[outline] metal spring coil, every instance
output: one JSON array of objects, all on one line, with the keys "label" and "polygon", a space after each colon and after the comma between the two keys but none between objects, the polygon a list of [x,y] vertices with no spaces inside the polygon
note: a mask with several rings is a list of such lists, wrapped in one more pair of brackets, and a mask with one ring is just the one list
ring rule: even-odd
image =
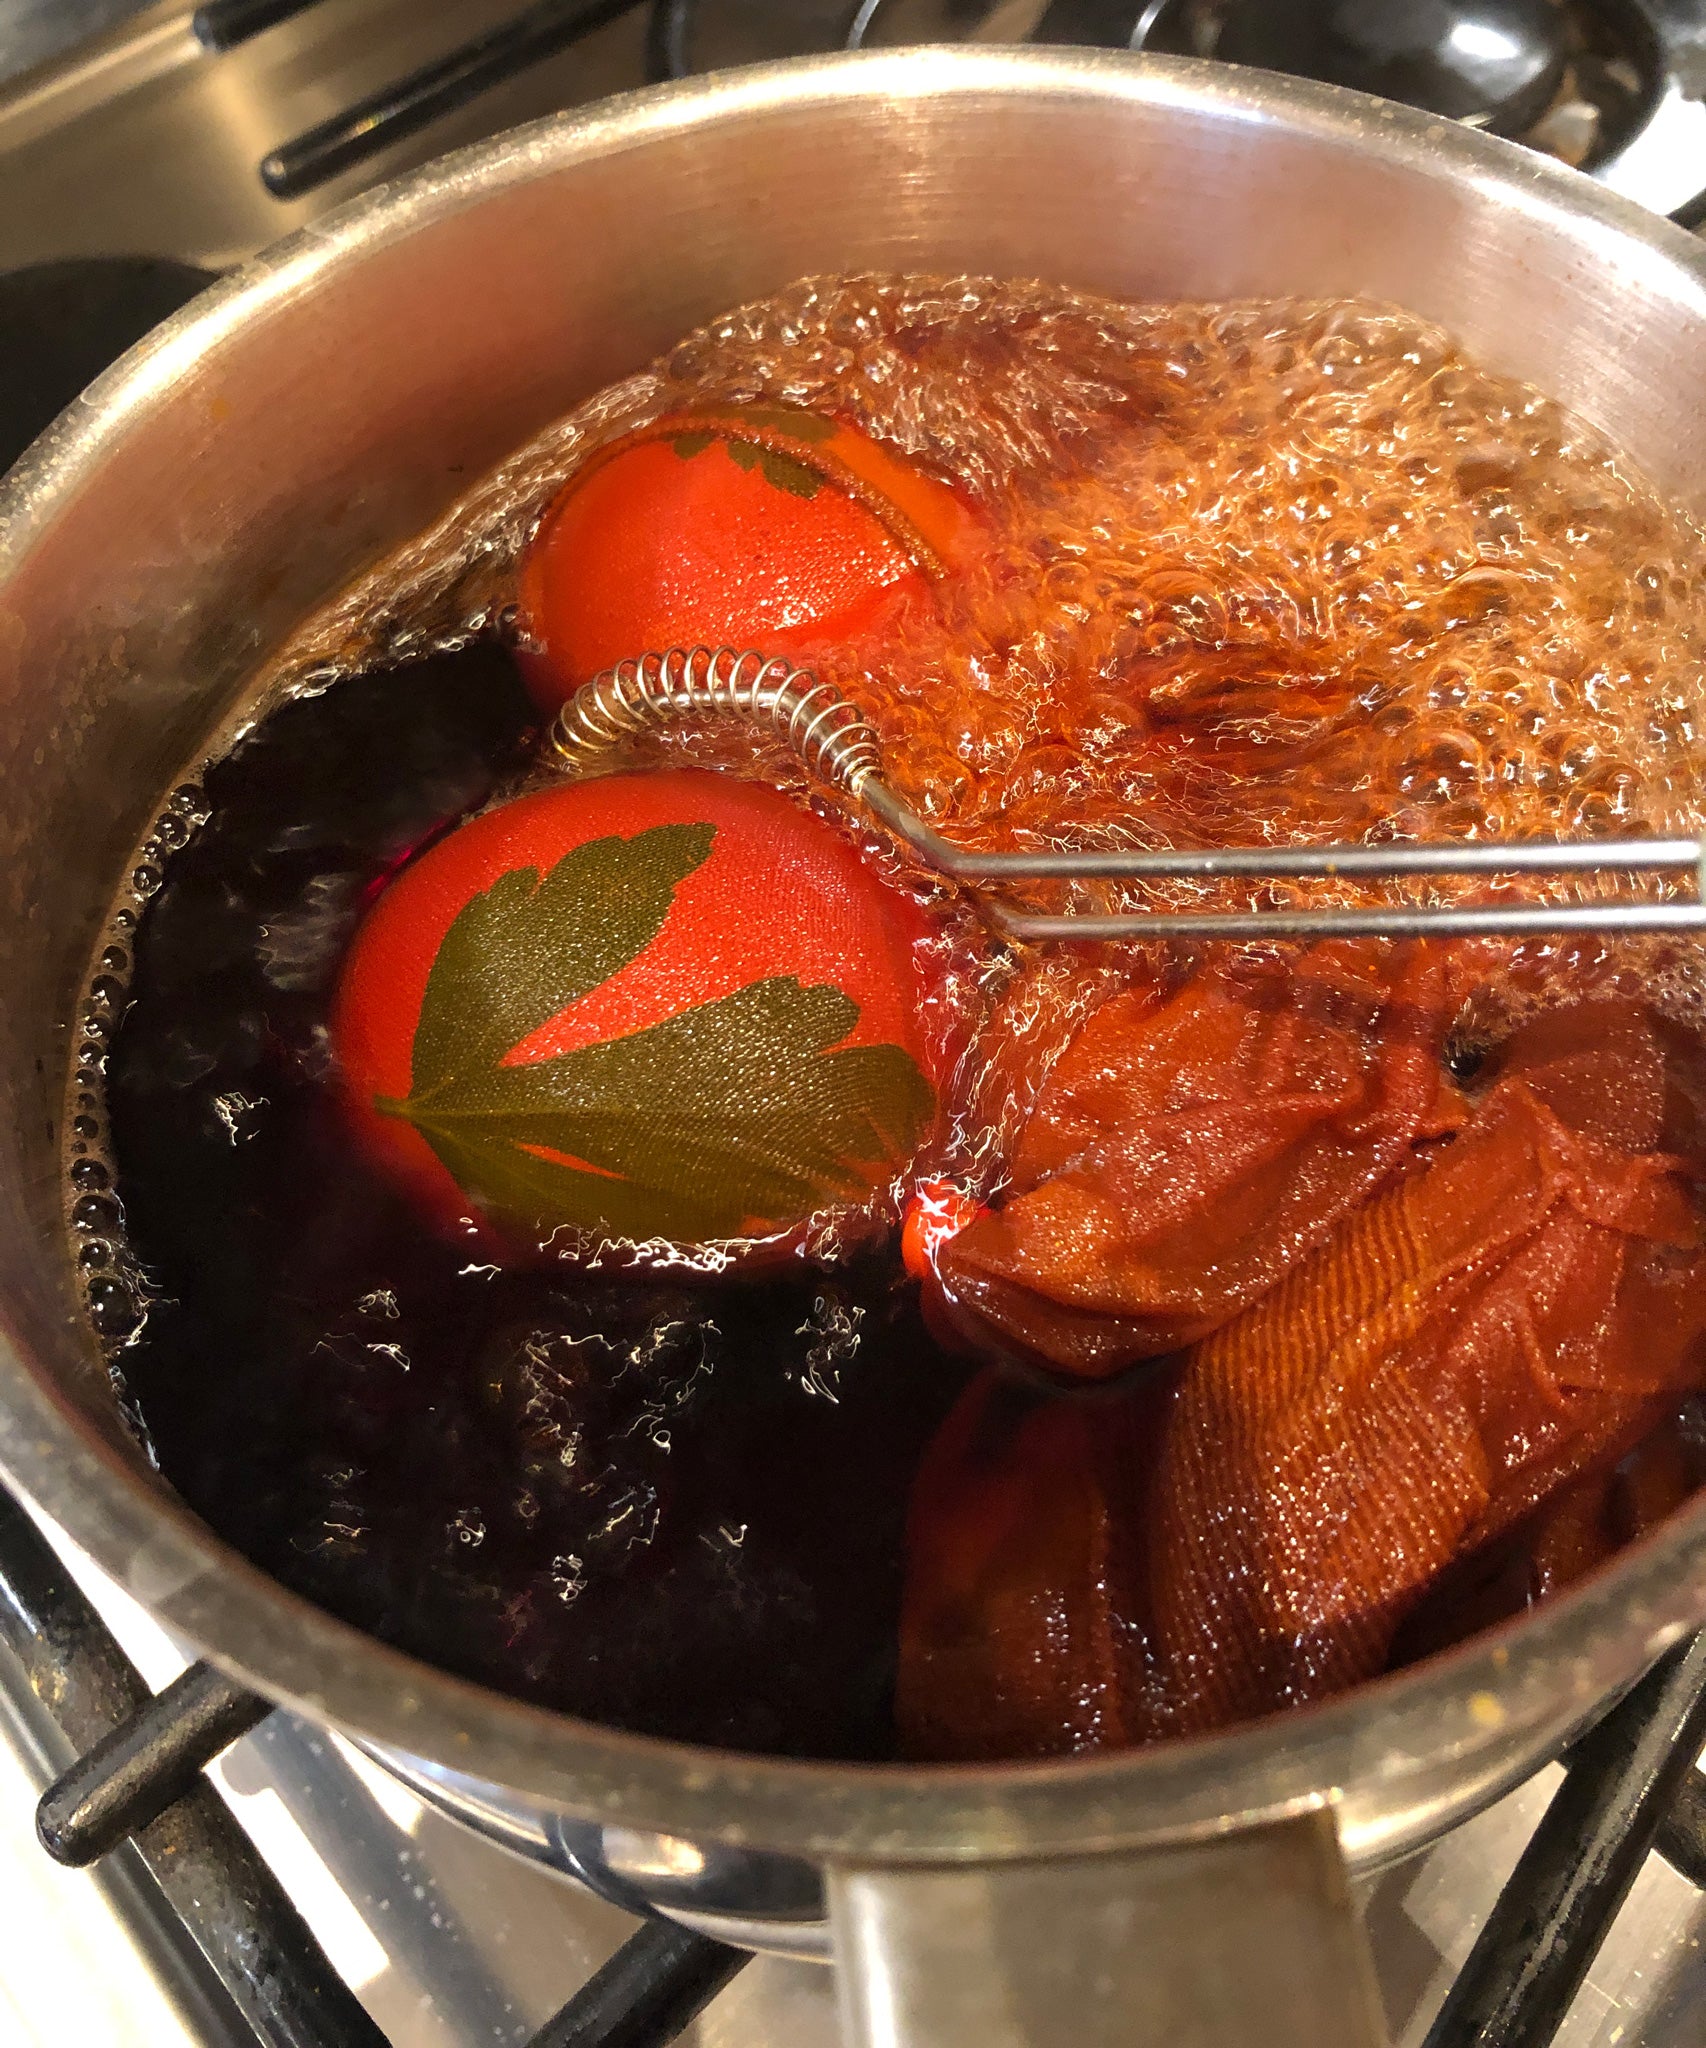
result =
[{"label": "metal spring coil", "polygon": [[548,732],[546,746],[570,770],[586,764],[630,737],[686,716],[726,712],[772,725],[815,776],[857,798],[866,779],[881,772],[881,751],[876,732],[837,686],[779,656],[766,656],[757,650],[695,648],[649,652],[604,670],[566,701]]},{"label": "metal spring coil", "polygon": [[[547,736],[544,751],[572,773],[629,737],[681,717],[728,712],[771,725],[816,776],[845,792],[925,865],[970,891],[986,921],[1004,938],[1020,942],[1212,938],[1240,941],[1340,936],[1415,937],[1520,936],[1588,930],[1706,931],[1706,839],[1201,848],[1163,850],[1031,847],[986,850],[961,846],[942,836],[883,783],[878,735],[836,686],[776,655],[702,647],[651,653],[614,665],[585,685],[562,707]],[[1576,874],[1598,870],[1691,872],[1698,880],[1697,901],[1632,900],[1363,906],[1176,913],[1146,908],[1111,913],[1035,911],[991,885],[1031,880],[1213,878],[1360,875],[1379,878],[1452,873],[1489,878],[1505,873]]]}]

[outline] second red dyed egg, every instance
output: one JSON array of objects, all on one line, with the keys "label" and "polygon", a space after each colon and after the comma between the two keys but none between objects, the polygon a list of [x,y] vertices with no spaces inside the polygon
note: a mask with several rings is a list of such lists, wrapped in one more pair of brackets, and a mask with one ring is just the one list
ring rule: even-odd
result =
[{"label": "second red dyed egg", "polygon": [[844,423],[792,407],[754,407],[673,415],[610,444],[579,470],[551,506],[523,561],[519,604],[524,661],[536,697],[549,710],[580,684],[619,660],[675,646],[729,646],[795,654],[824,642],[851,643],[879,634],[907,605],[931,602],[933,586],[967,548],[976,523],[957,495]]}]

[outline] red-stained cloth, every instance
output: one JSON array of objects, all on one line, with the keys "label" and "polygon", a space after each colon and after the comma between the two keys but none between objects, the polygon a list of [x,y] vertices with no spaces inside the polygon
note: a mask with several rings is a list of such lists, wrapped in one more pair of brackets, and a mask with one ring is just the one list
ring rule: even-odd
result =
[{"label": "red-stained cloth", "polygon": [[1203,1337],[1264,1292],[1426,1142],[1456,1128],[1464,1108],[1439,1059],[1451,994],[1440,950],[1414,947],[1396,956],[1370,943],[1317,945],[1295,964],[1241,961],[1203,969],[1170,995],[1146,989],[1116,995],[1092,1015],[1051,1071],[1017,1151],[1011,1190],[1000,1208],[957,1235],[937,1256],[941,1284],[962,1320],[1057,1371],[1096,1378]]},{"label": "red-stained cloth", "polygon": [[1385,1668],[1398,1630],[1442,1576],[1533,1518],[1535,1567],[1560,1584],[1607,1553],[1582,1483],[1608,1469],[1706,1379],[1706,1256],[1693,1181],[1701,1162],[1666,1149],[1698,1140],[1687,1067],[1698,1057],[1632,1003],[1599,1003],[1545,1014],[1514,1035],[1459,1136],[1346,1220],[1270,1293],[1146,1383],[1107,1391],[1097,1409],[1068,1394],[1003,1415],[993,1392],[967,1397],[920,1471],[914,1503],[899,1696],[903,1743],[923,1755],[1037,1754],[1212,1729],[1346,1689]]}]

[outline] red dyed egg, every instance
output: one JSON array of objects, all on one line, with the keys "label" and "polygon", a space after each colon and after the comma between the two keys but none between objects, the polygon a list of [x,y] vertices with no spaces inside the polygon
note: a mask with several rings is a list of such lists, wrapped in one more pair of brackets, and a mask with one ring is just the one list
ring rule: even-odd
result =
[{"label": "red dyed egg", "polygon": [[648,651],[701,644],[797,653],[816,643],[858,641],[880,632],[909,604],[932,602],[932,586],[967,549],[976,524],[956,493],[912,468],[846,424],[796,408],[774,407],[676,414],[610,444],[579,470],[549,510],[522,564],[520,618],[531,687],[547,710],[601,669]]},{"label": "red dyed egg", "polygon": [[693,1244],[776,1240],[819,1211],[867,1198],[910,1158],[933,1117],[932,1062],[923,1023],[925,915],[869,868],[843,836],[774,790],[711,773],[677,771],[609,777],[531,794],[471,820],[432,847],[388,885],[363,922],[344,967],[333,1019],[333,1038],[362,1142],[441,1223],[474,1216],[518,1248],[586,1249],[593,1240]]}]

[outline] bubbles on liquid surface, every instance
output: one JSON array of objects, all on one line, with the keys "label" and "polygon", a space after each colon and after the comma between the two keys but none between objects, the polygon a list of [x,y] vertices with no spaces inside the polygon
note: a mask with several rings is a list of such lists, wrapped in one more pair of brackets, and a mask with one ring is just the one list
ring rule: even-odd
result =
[{"label": "bubbles on liquid surface", "polygon": [[[1349,303],[1126,307],[1026,284],[861,279],[807,283],[689,337],[667,360],[665,396],[785,400],[840,413],[958,483],[977,499],[991,530],[987,551],[895,648],[820,651],[819,660],[878,725],[890,778],[956,840],[986,846],[1055,844],[1175,847],[1302,842],[1668,835],[1699,830],[1706,667],[1706,552],[1699,529],[1659,499],[1602,439],[1540,394],[1478,368],[1439,330],[1391,309]],[[1486,884],[1440,876],[1393,886],[1331,881],[1030,886],[1046,907],[1262,908],[1287,903],[1460,900]],[[1706,1022],[1706,981],[1690,950],[1656,940],[1583,948],[1545,939],[1478,955],[1475,974],[1600,983],[1622,970],[1687,1019]],[[1503,878],[1500,896],[1677,890],[1675,882]],[[708,725],[678,742],[698,754],[727,746]]]},{"label": "bubbles on liquid surface", "polygon": [[71,1210],[71,1221],[74,1228],[80,1231],[95,1231],[108,1232],[118,1228],[123,1218],[118,1203],[108,1195],[85,1195],[74,1203]]},{"label": "bubbles on liquid surface", "polygon": [[81,1038],[72,1083],[72,1112],[66,1123],[73,1151],[67,1165],[68,1221],[79,1239],[75,1255],[91,1327],[111,1347],[131,1340],[143,1322],[145,1309],[134,1266],[126,1251],[92,1232],[119,1233],[124,1223],[122,1206],[110,1191],[116,1174],[112,1160],[98,1153],[104,1134],[100,1118],[109,1048],[128,1002],[133,943],[143,911],[167,878],[162,864],[187,845],[210,813],[200,784],[185,784],[171,790],[134,854],[123,899],[113,908],[87,984],[79,1022]]},{"label": "bubbles on liquid surface", "polygon": [[90,1319],[97,1332],[104,1338],[119,1339],[133,1333],[141,1319],[141,1310],[131,1289],[123,1280],[108,1274],[100,1274],[89,1279],[86,1287]]}]

